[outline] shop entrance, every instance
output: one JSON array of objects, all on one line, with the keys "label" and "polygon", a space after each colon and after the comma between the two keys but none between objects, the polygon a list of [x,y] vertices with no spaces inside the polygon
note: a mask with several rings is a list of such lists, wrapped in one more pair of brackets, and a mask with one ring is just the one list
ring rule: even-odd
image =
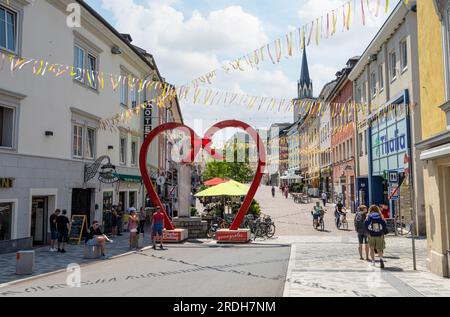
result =
[{"label": "shop entrance", "polygon": [[[85,215],[87,220],[87,223],[90,224],[91,222],[91,190],[89,189],[73,189],[72,194],[72,198],[71,215]],[[83,233],[83,237],[84,236],[86,232],[86,228],[85,228]]]},{"label": "shop entrance", "polygon": [[33,246],[45,245],[48,241],[47,234],[48,220],[47,222],[48,216],[48,197],[33,197],[32,200],[31,223],[31,235],[33,239]]}]

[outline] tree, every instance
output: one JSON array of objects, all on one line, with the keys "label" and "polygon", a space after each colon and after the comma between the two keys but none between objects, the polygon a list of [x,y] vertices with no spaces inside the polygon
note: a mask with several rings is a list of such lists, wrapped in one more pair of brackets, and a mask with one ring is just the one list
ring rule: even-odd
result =
[{"label": "tree", "polygon": [[227,178],[232,179],[239,182],[244,183],[250,182],[254,176],[254,171],[252,171],[249,164],[247,154],[245,162],[236,162],[237,154],[237,148],[235,145],[234,150],[234,154],[235,160],[232,162],[217,161],[209,162],[206,167],[203,177],[204,181],[218,177],[219,178]]}]

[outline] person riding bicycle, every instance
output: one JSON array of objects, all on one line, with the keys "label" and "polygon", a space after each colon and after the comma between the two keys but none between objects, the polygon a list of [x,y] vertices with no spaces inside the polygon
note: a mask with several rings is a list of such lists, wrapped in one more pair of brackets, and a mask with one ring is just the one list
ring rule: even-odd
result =
[{"label": "person riding bicycle", "polygon": [[344,206],[341,201],[340,199],[336,205],[335,213],[336,225],[339,228],[341,220],[341,216],[346,216],[347,213],[344,210]]},{"label": "person riding bicycle", "polygon": [[311,212],[316,228],[318,228],[320,224],[319,223],[319,219],[324,216],[324,211],[320,204],[320,202],[317,202],[316,205]]}]

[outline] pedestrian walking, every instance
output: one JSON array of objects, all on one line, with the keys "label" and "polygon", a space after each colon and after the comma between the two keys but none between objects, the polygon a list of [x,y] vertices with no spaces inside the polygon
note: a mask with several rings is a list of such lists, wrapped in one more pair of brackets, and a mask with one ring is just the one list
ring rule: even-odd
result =
[{"label": "pedestrian walking", "polygon": [[380,268],[384,269],[385,267],[384,260],[383,256],[385,248],[385,236],[387,228],[387,224],[382,215],[379,206],[374,205],[369,208],[369,214],[365,222],[365,227],[368,232],[369,236],[369,242],[370,250],[372,261],[372,265],[375,266],[375,249],[377,250],[380,260]]},{"label": "pedestrian walking", "polygon": [[123,207],[122,202],[119,202],[117,208],[116,207],[117,219],[117,236],[122,236],[123,226],[123,218],[124,214],[123,211]]},{"label": "pedestrian walking", "polygon": [[113,207],[112,210],[112,218],[111,222],[112,228],[112,237],[115,238],[117,236],[118,232],[118,218],[117,211],[116,207]]},{"label": "pedestrian walking", "polygon": [[287,200],[289,197],[289,188],[286,186],[284,190],[284,194]]},{"label": "pedestrian walking", "polygon": [[128,227],[127,227],[130,234],[129,243],[129,248],[132,249],[137,248],[137,235],[139,224],[139,218],[134,208],[133,208],[131,209],[130,210],[130,216],[128,219]]},{"label": "pedestrian walking", "polygon": [[272,186],[271,193],[272,191],[272,197],[275,198],[276,191],[275,186]]},{"label": "pedestrian walking", "polygon": [[144,234],[144,230],[146,222],[147,215],[144,207],[141,207],[139,213],[139,226],[138,230],[139,234]]},{"label": "pedestrian walking", "polygon": [[355,231],[357,232],[359,244],[358,250],[359,250],[360,259],[364,261],[363,254],[363,246],[365,246],[365,250],[366,260],[369,261],[369,251],[368,236],[368,232],[365,226],[365,222],[367,218],[368,214],[368,211],[367,206],[363,205],[359,207],[359,208],[354,220]]},{"label": "pedestrian walking", "polygon": [[55,252],[57,251],[56,246],[58,238],[57,223],[57,219],[61,212],[60,209],[56,209],[54,213],[50,216],[50,221],[51,241],[51,247],[49,251],[51,252]]},{"label": "pedestrian walking", "polygon": [[321,196],[322,202],[323,202],[323,206],[326,207],[326,203],[327,203],[328,196],[326,192],[323,192]]},{"label": "pedestrian walking", "polygon": [[65,248],[68,241],[68,236],[70,220],[67,217],[67,211],[63,210],[61,215],[60,215],[56,218],[56,222],[58,234],[58,248],[57,252],[62,253],[66,253],[66,252]]},{"label": "pedestrian walking", "polygon": [[156,206],[156,210],[153,214],[151,228],[152,226],[152,235],[153,249],[156,250],[156,241],[158,237],[160,241],[160,249],[164,251],[163,242],[163,232],[165,225],[164,220],[165,222],[165,216],[163,212],[161,210],[160,206]]}]

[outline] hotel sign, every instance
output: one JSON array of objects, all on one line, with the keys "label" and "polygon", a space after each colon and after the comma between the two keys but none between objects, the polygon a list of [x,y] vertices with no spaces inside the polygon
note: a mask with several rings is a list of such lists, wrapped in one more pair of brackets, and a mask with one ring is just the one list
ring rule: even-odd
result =
[{"label": "hotel sign", "polygon": [[145,140],[152,130],[152,116],[153,112],[152,110],[153,104],[147,101],[145,102],[144,117],[144,138]]},{"label": "hotel sign", "polygon": [[13,187],[14,178],[0,178],[0,189],[8,189]]}]

